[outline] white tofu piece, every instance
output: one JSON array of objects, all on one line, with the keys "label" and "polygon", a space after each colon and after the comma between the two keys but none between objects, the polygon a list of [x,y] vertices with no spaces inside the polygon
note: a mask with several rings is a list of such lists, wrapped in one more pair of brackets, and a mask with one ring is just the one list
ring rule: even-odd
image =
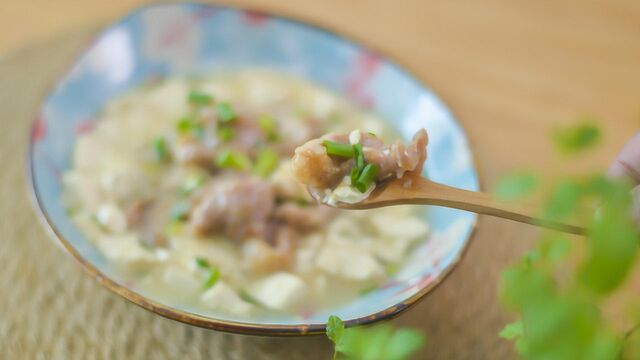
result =
[{"label": "white tofu piece", "polygon": [[132,234],[125,234],[117,236],[104,236],[99,239],[98,243],[98,247],[107,258],[112,261],[118,263],[134,268],[148,268],[162,261],[165,257],[155,251],[147,249],[140,245],[136,236]]},{"label": "white tofu piece", "polygon": [[127,221],[126,216],[122,210],[116,205],[112,203],[105,203],[100,206],[96,214],[96,219],[105,229],[114,234],[122,234],[126,232],[127,228]]},{"label": "white tofu piece", "polygon": [[301,240],[295,253],[295,264],[294,268],[297,273],[304,274],[315,272],[315,258],[320,246],[322,242],[322,236],[318,234],[312,234]]},{"label": "white tofu piece", "polygon": [[374,215],[371,218],[371,223],[378,233],[384,237],[396,240],[401,239],[409,241],[413,241],[421,239],[425,239],[429,231],[428,225],[421,219],[415,216],[389,216],[392,214],[383,213]]},{"label": "white tofu piece", "polygon": [[284,311],[285,310],[290,311],[298,307],[306,299],[308,292],[308,288],[301,278],[293,274],[286,272],[278,272],[256,281],[247,288],[247,292],[257,301],[267,307],[272,309]]},{"label": "white tofu piece", "polygon": [[194,294],[202,289],[202,282],[197,278],[193,272],[181,266],[172,264],[163,269],[162,276],[162,281],[181,294]]},{"label": "white tofu piece", "polygon": [[237,293],[228,285],[223,281],[218,281],[214,286],[201,295],[201,299],[202,303],[209,308],[214,310],[241,316],[246,316],[250,314],[253,308],[253,305],[241,299]]},{"label": "white tofu piece", "polygon": [[321,269],[327,273],[351,280],[358,281],[364,281],[383,278],[385,274],[384,268],[371,254],[366,246],[360,246],[356,243],[349,243],[341,241],[329,241],[320,251],[316,259],[316,265]]}]

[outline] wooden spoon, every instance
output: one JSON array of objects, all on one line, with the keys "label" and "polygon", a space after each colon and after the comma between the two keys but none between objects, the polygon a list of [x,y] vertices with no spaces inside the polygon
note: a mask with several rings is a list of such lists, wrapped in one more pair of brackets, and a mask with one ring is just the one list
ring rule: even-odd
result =
[{"label": "wooden spoon", "polygon": [[501,200],[488,193],[470,191],[452,187],[434,182],[421,177],[405,177],[401,179],[391,180],[380,185],[369,196],[361,202],[353,204],[338,202],[335,207],[346,209],[367,209],[387,206],[407,204],[433,205],[459,209],[476,213],[489,215],[570,233],[582,235],[586,232],[582,227],[542,218],[541,213],[541,207],[529,204]]}]

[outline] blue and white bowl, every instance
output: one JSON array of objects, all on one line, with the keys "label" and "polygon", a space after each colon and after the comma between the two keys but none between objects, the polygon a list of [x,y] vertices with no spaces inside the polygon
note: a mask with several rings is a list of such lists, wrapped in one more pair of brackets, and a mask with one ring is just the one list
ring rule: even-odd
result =
[{"label": "blue and white bowl", "polygon": [[241,320],[228,315],[203,313],[145,295],[131,280],[124,277],[72,223],[61,201],[61,174],[69,168],[71,156],[77,136],[91,128],[96,115],[107,102],[126,91],[159,77],[189,75],[254,67],[265,67],[296,75],[328,88],[380,114],[400,134],[407,139],[419,128],[427,128],[430,137],[429,156],[425,171],[432,180],[465,189],[478,190],[479,183],[465,135],[449,110],[432,91],[391,61],[333,33],[296,21],[246,10],[199,4],[165,4],[141,8],[105,29],[79,57],[46,98],[32,128],[29,163],[30,175],[35,202],[44,223],[51,233],[88,273],[108,288],[140,306],[164,316],[198,326],[231,332],[273,335],[297,335],[323,332],[328,315],[334,314],[344,319],[347,325],[364,324],[391,317],[408,308],[442,281],[461,257],[475,226],[477,215],[444,208],[431,208],[424,217],[432,229],[431,237],[413,252],[407,265],[387,284],[348,304],[323,313],[284,315],[280,318]]}]

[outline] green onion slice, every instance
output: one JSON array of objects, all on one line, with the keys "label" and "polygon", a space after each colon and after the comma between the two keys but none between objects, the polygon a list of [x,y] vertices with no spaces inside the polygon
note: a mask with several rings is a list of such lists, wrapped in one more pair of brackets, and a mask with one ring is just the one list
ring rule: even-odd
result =
[{"label": "green onion slice", "polygon": [[171,220],[176,221],[181,221],[186,219],[190,208],[189,203],[185,201],[182,201],[177,203],[171,208],[170,213]]},{"label": "green onion slice", "polygon": [[209,270],[210,268],[210,266],[209,261],[202,257],[195,257],[195,259],[194,259],[197,266],[202,269]]},{"label": "green onion slice", "polygon": [[256,163],[254,169],[256,174],[262,177],[267,177],[277,168],[279,158],[277,153],[271,149],[266,148],[257,153]]},{"label": "green onion slice", "polygon": [[251,166],[251,162],[249,158],[245,155],[241,153],[235,153],[229,150],[225,150],[218,154],[216,161],[216,165],[221,168],[233,169],[240,170],[249,170]]},{"label": "green onion slice", "polygon": [[358,178],[360,174],[360,172],[357,167],[354,166],[352,169],[350,174],[351,184],[354,187],[357,182]]},{"label": "green onion slice", "polygon": [[204,284],[204,289],[208,289],[214,286],[218,281],[220,277],[220,272],[218,268],[214,267],[210,267],[208,276]]},{"label": "green onion slice", "polygon": [[204,106],[211,105],[213,102],[213,97],[203,92],[202,92],[194,90],[188,93],[187,102],[193,105]]},{"label": "green onion slice", "polygon": [[359,142],[358,144],[353,145],[354,151],[355,151],[356,161],[356,167],[360,172],[364,168],[365,162],[362,146]]},{"label": "green onion slice", "polygon": [[199,136],[203,134],[203,128],[202,124],[192,117],[188,116],[180,118],[176,124],[176,130],[182,134],[191,133],[195,134]]},{"label": "green onion slice", "polygon": [[267,137],[268,141],[273,141],[277,140],[278,136],[277,131],[277,124],[274,118],[268,115],[263,115],[258,118],[258,124],[262,131]]},{"label": "green onion slice", "polygon": [[222,123],[228,123],[234,121],[237,117],[237,115],[234,110],[229,103],[223,102],[222,103],[218,103],[216,108],[219,119]]},{"label": "green onion slice", "polygon": [[349,144],[344,144],[328,140],[324,140],[322,145],[326,147],[327,154],[332,155],[349,158],[355,156],[355,151],[353,146]]},{"label": "green onion slice", "polygon": [[163,137],[159,137],[153,140],[153,148],[156,160],[159,161],[165,161],[169,159],[169,152],[168,147],[166,141]]},{"label": "green onion slice", "polygon": [[365,193],[373,181],[378,171],[378,167],[374,164],[367,164],[363,169],[358,178],[356,182],[355,186],[361,193]]},{"label": "green onion slice", "polygon": [[235,132],[233,128],[225,126],[224,127],[220,127],[217,131],[217,135],[220,140],[224,141],[228,141],[232,140],[235,136]]},{"label": "green onion slice", "polygon": [[205,180],[205,177],[201,174],[192,174],[194,175],[190,175],[182,186],[180,190],[181,194],[186,196],[190,194],[204,184]]}]

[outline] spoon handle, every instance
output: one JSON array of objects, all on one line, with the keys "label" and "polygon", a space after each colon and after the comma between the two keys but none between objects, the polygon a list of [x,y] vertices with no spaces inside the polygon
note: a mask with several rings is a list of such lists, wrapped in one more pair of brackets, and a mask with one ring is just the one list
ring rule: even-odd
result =
[{"label": "spoon handle", "polygon": [[[511,202],[498,199],[489,193],[469,191],[437,183],[420,177],[413,180],[411,186],[406,187],[398,183],[393,186],[392,195],[387,188],[384,192],[387,198],[402,199],[401,203],[408,204],[418,204],[442,206],[498,217],[579,235],[585,234],[585,229],[581,227],[548,219],[542,217],[541,207],[532,204]],[[394,201],[386,201],[389,206]],[[378,201],[385,202],[382,198]]]}]

